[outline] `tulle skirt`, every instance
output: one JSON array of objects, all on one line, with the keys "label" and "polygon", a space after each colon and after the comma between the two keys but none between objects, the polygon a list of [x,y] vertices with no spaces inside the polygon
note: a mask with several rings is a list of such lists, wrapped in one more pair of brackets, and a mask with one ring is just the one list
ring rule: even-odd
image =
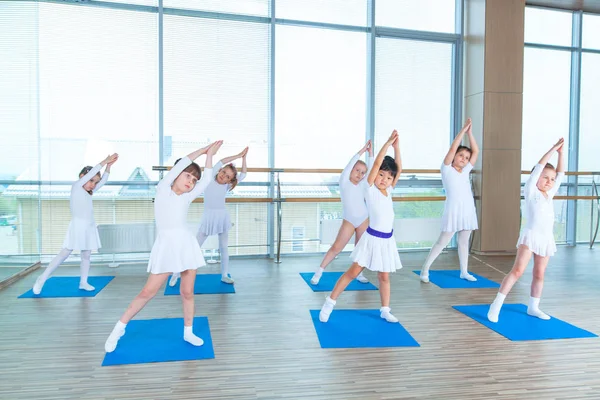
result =
[{"label": "tulle skirt", "polygon": [[199,268],[206,265],[202,252],[196,238],[187,227],[178,229],[167,229],[158,231],[156,239],[151,251],[147,271],[153,274],[170,273],[179,273],[186,270]]},{"label": "tulle skirt", "polygon": [[442,232],[456,232],[464,230],[474,230],[478,229],[477,216],[474,201],[446,201],[442,218]]},{"label": "tulle skirt", "polygon": [[101,243],[98,232],[97,226],[93,220],[92,221],[77,219],[71,219],[63,244],[63,248],[74,250],[97,250],[101,247]]},{"label": "tulle skirt", "polygon": [[228,232],[231,228],[231,221],[229,213],[226,209],[205,209],[201,221],[199,231],[203,233],[208,236],[210,236]]},{"label": "tulle skirt", "polygon": [[554,238],[552,234],[541,234],[530,229],[524,229],[521,233],[518,240],[517,248],[521,245],[526,245],[533,253],[543,257],[548,256],[553,256],[557,250]]},{"label": "tulle skirt", "polygon": [[389,238],[381,238],[373,236],[365,232],[361,237],[350,256],[353,262],[372,271],[381,272],[394,272],[402,268],[402,266],[396,245],[395,239],[393,235]]}]

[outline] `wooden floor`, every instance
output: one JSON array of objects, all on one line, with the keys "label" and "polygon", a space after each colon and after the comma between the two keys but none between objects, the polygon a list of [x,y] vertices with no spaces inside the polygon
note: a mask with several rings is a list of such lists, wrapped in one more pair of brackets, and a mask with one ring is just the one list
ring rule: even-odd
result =
[{"label": "wooden floor", "polygon": [[0,265],[0,281],[1,281],[25,269],[27,266],[5,265]]},{"label": "wooden floor", "polygon": [[[419,268],[427,253],[401,253],[404,268],[392,277],[392,311],[421,346],[416,348],[358,349],[321,349],[308,310],[320,308],[326,294],[312,292],[297,273],[312,270],[320,260],[316,258],[286,258],[278,266],[267,260],[233,260],[231,267],[236,283],[237,295],[196,295],[197,315],[209,317],[216,359],[208,360],[101,367],[104,341],[127,304],[143,285],[146,275],[144,265],[130,265],[112,269],[99,265],[93,265],[93,275],[116,275],[115,279],[95,298],[39,299],[17,299],[18,295],[29,289],[40,271],[34,273],[0,292],[0,399],[401,399],[600,399],[600,338],[530,342],[512,342],[452,309],[451,305],[490,303],[496,293],[495,289],[451,290],[422,284],[411,270]],[[541,308],[550,314],[594,333],[600,334],[600,249],[590,250],[582,246],[577,248],[561,248],[549,265]],[[470,269],[499,283],[512,264],[512,257],[485,257],[473,256]],[[139,315],[140,319],[182,317],[179,297],[159,294]],[[338,301],[338,308],[379,308],[379,291],[345,292]],[[531,268],[516,286],[506,302],[527,302]],[[456,254],[452,252],[440,257],[434,268],[457,268]],[[347,256],[340,256],[329,270],[344,270],[347,266]],[[57,271],[58,275],[78,274],[77,267],[64,266]],[[200,271],[217,272],[218,267],[210,266]]]}]

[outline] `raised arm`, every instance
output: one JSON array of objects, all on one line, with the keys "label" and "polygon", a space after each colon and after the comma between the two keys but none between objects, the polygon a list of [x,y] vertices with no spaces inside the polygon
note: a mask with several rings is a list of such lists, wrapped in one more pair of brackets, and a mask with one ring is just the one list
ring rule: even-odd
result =
[{"label": "raised arm", "polygon": [[82,177],[77,180],[73,185],[82,186],[95,176],[101,169],[104,166],[110,162],[114,162],[119,157],[116,153],[108,156],[98,164],[95,166],[87,173]]},{"label": "raised arm", "polygon": [[110,162],[106,164],[106,167],[104,172],[102,175],[101,179],[97,184],[93,190],[94,193],[98,191],[107,181],[109,177],[110,171],[112,166],[118,159],[118,154],[116,154],[116,158]]},{"label": "raised arm", "polygon": [[563,153],[564,145],[564,139],[563,142],[557,149],[558,157],[557,170],[556,168],[557,173],[563,173],[565,172],[564,161]]},{"label": "raised arm", "polygon": [[465,133],[471,128],[471,120],[472,119],[468,118],[460,132],[456,136],[451,145],[444,159],[444,165],[451,165],[457,150],[461,143]]},{"label": "raised arm", "polygon": [[374,161],[371,169],[367,178],[367,182],[369,186],[372,186],[378,173],[384,158],[386,154],[388,149],[397,138],[398,134],[396,130],[394,130],[388,139],[382,147]]},{"label": "raised arm", "polygon": [[345,167],[340,175],[339,180],[340,184],[348,181],[351,174],[353,168],[356,163],[360,158],[368,149],[370,145],[370,141],[368,141],[350,160],[348,164]]},{"label": "raised arm", "polygon": [[553,198],[558,191],[564,177],[564,170],[565,172],[564,163],[564,159],[563,155],[564,143],[557,149],[558,157],[558,162],[556,170],[557,174],[554,186],[548,193],[549,197]]},{"label": "raised arm", "polygon": [[248,147],[246,147],[242,152],[242,169],[240,174],[238,177],[237,181],[240,182],[245,179],[245,178],[247,175],[247,162],[246,158],[248,151]]},{"label": "raised arm", "polygon": [[185,157],[180,160],[173,166],[159,183],[158,182],[157,188],[167,188],[171,186],[175,180],[184,169],[191,164],[193,160],[206,153],[212,144],[211,144],[189,154]]},{"label": "raised arm", "polygon": [[399,135],[398,135],[392,145],[394,149],[394,156],[398,171],[394,180],[391,187],[393,189],[396,185],[400,177],[402,170],[402,164],[400,151],[399,144]]},{"label": "raised arm", "polygon": [[469,160],[472,166],[475,166],[480,150],[478,145],[472,132],[472,124],[470,124],[468,128],[467,132],[469,139],[469,145],[471,149],[471,155],[470,160]]},{"label": "raised arm", "polygon": [[222,145],[223,141],[221,140],[215,142],[208,146],[206,154],[206,160],[204,170],[201,179],[196,184],[194,188],[190,193],[193,198],[197,197],[204,192],[213,179],[213,175],[212,170],[213,166],[212,164],[214,155],[219,149]]},{"label": "raised arm", "polygon": [[[564,139],[560,138],[555,145],[553,145],[549,151],[542,156],[538,163],[544,166],[546,165],[554,153],[555,152],[560,148],[562,153],[562,148],[564,144]],[[557,167],[557,172],[564,172],[564,166],[562,161],[562,157],[559,156],[559,163]]]},{"label": "raised arm", "polygon": [[242,158],[246,155],[248,151],[248,147],[247,147],[239,153],[235,155],[223,158],[219,161],[224,165],[227,164],[237,159]]}]

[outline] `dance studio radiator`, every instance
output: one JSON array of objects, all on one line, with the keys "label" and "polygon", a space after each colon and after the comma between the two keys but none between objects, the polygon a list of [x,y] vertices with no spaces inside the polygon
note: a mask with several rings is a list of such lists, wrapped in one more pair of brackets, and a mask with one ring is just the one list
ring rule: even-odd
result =
[{"label": "dance studio radiator", "polygon": [[155,236],[155,225],[153,221],[152,223],[113,224],[98,225],[98,231],[102,246],[98,251],[100,253],[110,254],[121,253],[142,253],[151,251]]}]

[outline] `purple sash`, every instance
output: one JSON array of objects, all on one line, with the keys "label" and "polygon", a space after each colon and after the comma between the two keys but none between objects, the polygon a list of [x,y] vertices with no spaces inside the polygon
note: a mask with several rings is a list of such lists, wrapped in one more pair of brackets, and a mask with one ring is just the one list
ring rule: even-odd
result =
[{"label": "purple sash", "polygon": [[367,228],[367,233],[371,235],[372,236],[386,239],[392,237],[393,233],[393,231],[388,233],[382,232],[375,230],[370,227]]}]

